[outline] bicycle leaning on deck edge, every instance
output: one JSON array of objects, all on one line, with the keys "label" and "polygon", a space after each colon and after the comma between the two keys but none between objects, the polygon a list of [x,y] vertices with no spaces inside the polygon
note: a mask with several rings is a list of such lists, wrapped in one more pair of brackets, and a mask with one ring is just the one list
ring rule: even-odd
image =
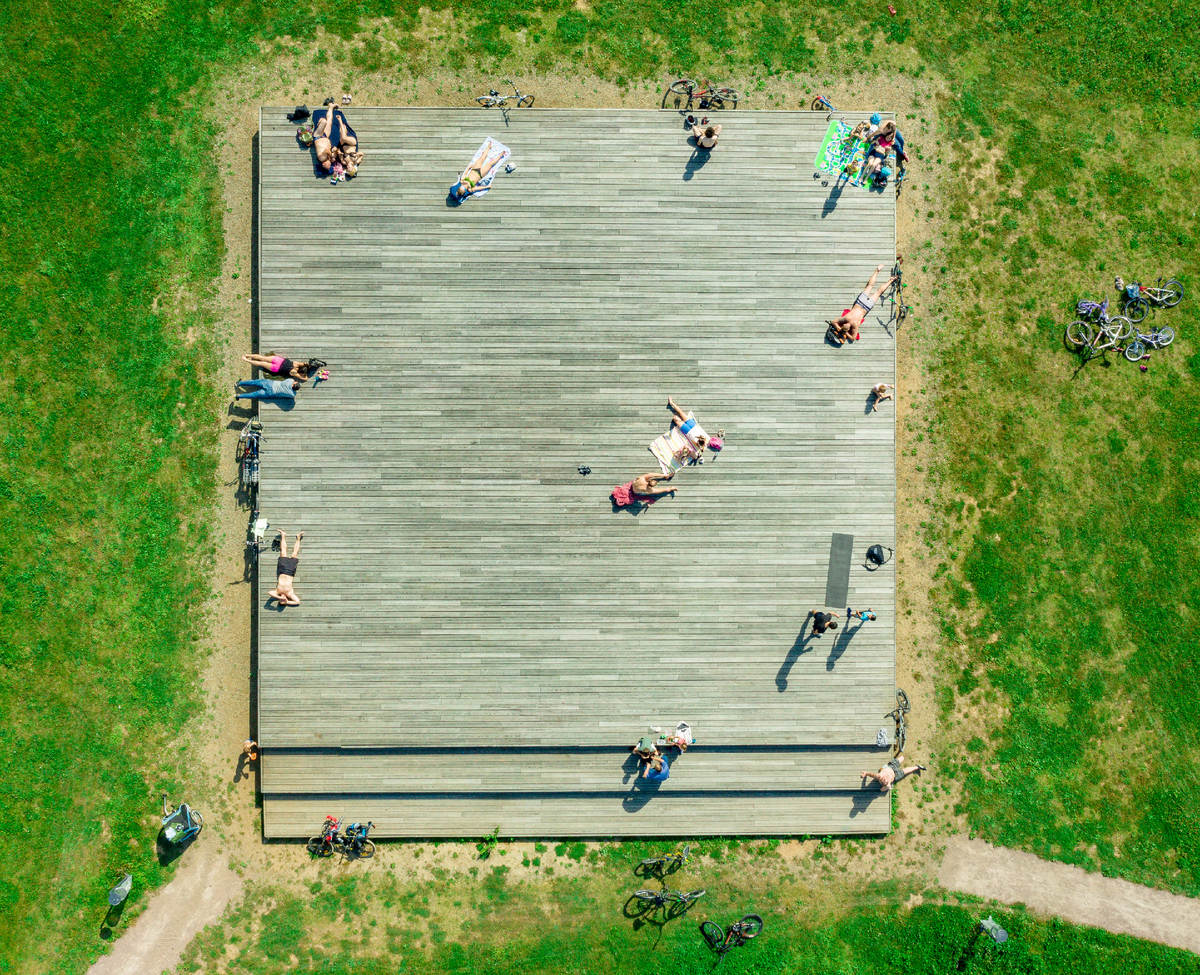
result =
[{"label": "bicycle leaning on deck edge", "polygon": [[488,94],[479,96],[475,100],[484,108],[496,107],[507,109],[510,101],[515,102],[515,107],[532,107],[535,99],[533,95],[523,95],[511,79],[506,79],[507,83],[513,88],[515,95],[501,95],[496,89],[490,89]]},{"label": "bicycle leaning on deck edge", "polygon": [[737,90],[726,87],[713,87],[707,82],[702,86],[689,78],[681,78],[669,84],[668,93],[685,97],[687,106],[691,105],[692,101],[698,99],[700,109],[721,109],[728,105],[735,108],[742,96]]}]

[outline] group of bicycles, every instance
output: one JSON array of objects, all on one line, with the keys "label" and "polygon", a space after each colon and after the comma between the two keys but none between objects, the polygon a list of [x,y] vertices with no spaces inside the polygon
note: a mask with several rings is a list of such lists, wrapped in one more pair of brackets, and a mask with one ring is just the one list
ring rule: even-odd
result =
[{"label": "group of bicycles", "polygon": [[1068,347],[1080,353],[1084,362],[1101,355],[1112,349],[1130,361],[1137,363],[1148,357],[1150,349],[1160,349],[1170,345],[1176,335],[1170,326],[1157,326],[1144,331],[1141,327],[1152,307],[1173,307],[1179,304],[1184,294],[1182,286],[1178,280],[1158,278],[1154,285],[1149,286],[1134,282],[1127,284],[1118,275],[1114,283],[1122,305],[1121,314],[1109,315],[1109,300],[1100,301],[1082,300],[1077,303],[1076,312],[1079,318],[1066,327],[1065,340]]},{"label": "group of bicycles", "polygon": [[[704,920],[700,926],[700,931],[712,950],[718,954],[719,962],[731,948],[743,946],[762,931],[764,923],[762,917],[756,914],[747,914],[725,928],[711,920]],[[703,889],[682,891],[665,888],[661,890],[642,889],[636,892],[633,899],[639,916],[661,909],[666,908],[668,918],[677,917],[685,912],[707,892]],[[641,860],[639,868],[644,874],[658,875],[661,879],[693,860],[691,845],[685,845],[681,850]]]},{"label": "group of bicycles", "polygon": [[373,826],[373,822],[349,824],[342,830],[339,817],[327,816],[321,832],[308,840],[307,849],[314,857],[327,858],[337,853],[348,859],[366,859],[374,856],[376,844],[367,837]]}]

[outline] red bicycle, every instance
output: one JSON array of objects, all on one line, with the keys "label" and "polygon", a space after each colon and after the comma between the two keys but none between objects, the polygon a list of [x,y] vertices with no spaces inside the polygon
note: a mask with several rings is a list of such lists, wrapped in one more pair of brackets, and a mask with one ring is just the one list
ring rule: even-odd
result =
[{"label": "red bicycle", "polygon": [[670,84],[668,93],[686,97],[688,108],[694,99],[699,99],[701,109],[722,109],[728,104],[735,108],[742,95],[738,91],[727,87],[712,87],[707,82],[702,86],[689,78],[682,78]]}]

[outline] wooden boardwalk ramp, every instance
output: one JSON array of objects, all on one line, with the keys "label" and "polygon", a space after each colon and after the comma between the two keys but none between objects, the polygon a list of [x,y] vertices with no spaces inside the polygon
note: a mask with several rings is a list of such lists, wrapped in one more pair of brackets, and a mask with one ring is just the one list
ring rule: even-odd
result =
[{"label": "wooden boardwalk ramp", "polygon": [[[356,180],[336,186],[317,176],[282,108],[262,109],[259,154],[259,351],[328,361],[331,380],[302,390],[290,411],[265,401],[260,507],[274,528],[306,532],[296,584],[303,605],[280,612],[265,597],[274,580],[274,556],[263,555],[258,589],[257,718],[267,836],[310,836],[327,813],[376,822],[382,836],[549,836],[878,833],[890,830],[890,802],[857,776],[889,757],[874,741],[895,699],[894,565],[868,572],[863,555],[872,542],[895,545],[895,410],[870,411],[869,387],[895,379],[894,326],[885,300],[868,317],[861,342],[840,348],[825,339],[824,321],[849,306],[877,265],[894,263],[894,195],[812,178],[826,118],[813,112],[724,112],[720,146],[706,159],[689,146],[676,112],[543,110],[495,111],[353,108],[346,112],[368,156]],[[634,515],[611,504],[610,489],[658,467],[647,446],[668,428],[670,394],[712,434],[725,429],[726,449],[675,476],[679,492]],[[878,621],[809,638],[808,610],[822,608],[833,532],[855,536],[848,603],[877,611]],[[651,727],[670,728],[689,721],[699,741],[656,788],[635,778],[627,749]],[[454,207],[446,189],[489,135],[511,147],[516,171],[498,176],[490,193]]]}]

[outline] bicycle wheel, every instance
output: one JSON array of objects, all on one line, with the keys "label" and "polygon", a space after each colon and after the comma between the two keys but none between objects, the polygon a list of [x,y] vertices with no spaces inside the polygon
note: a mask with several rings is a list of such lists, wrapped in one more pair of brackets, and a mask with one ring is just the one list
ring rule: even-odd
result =
[{"label": "bicycle wheel", "polygon": [[903,711],[898,714],[897,720],[896,741],[896,755],[902,754],[905,748],[907,727]]},{"label": "bicycle wheel", "polygon": [[732,103],[735,108],[741,97],[739,92],[730,88],[716,88],[712,94],[721,102]]},{"label": "bicycle wheel", "polygon": [[1174,279],[1169,279],[1163,287],[1161,299],[1165,307],[1173,307],[1181,301],[1183,296],[1183,288],[1180,282]]},{"label": "bicycle wheel", "polygon": [[1145,354],[1145,347],[1140,340],[1135,340],[1126,347],[1124,354],[1127,359],[1132,362],[1137,362],[1141,360]]},{"label": "bicycle wheel", "polygon": [[820,111],[827,110],[826,104],[820,96],[816,96],[810,104],[810,110],[815,111]]},{"label": "bicycle wheel", "polygon": [[1144,299],[1136,298],[1128,301],[1125,306],[1123,312],[1126,317],[1135,324],[1143,321],[1148,313],[1149,309],[1149,304]]},{"label": "bicycle wheel", "polygon": [[1075,321],[1067,327],[1065,335],[1066,345],[1078,348],[1088,347],[1094,339],[1094,333],[1090,324],[1082,321]]},{"label": "bicycle wheel", "polygon": [[902,688],[897,688],[896,693],[896,698],[899,709],[904,712],[910,711],[911,706],[908,696]]},{"label": "bicycle wheel", "polygon": [[724,941],[725,935],[724,930],[717,923],[710,920],[707,920],[701,923],[700,928],[702,934],[711,947],[715,949]]},{"label": "bicycle wheel", "polygon": [[518,102],[518,107],[532,107],[535,99],[533,95],[523,95]]},{"label": "bicycle wheel", "polygon": [[689,904],[697,900],[706,894],[706,889],[700,889],[684,893],[680,891],[677,895],[677,899],[682,903]]},{"label": "bicycle wheel", "polygon": [[657,903],[660,898],[659,892],[643,889],[636,892],[635,896],[640,900],[653,902]]},{"label": "bicycle wheel", "polygon": [[741,919],[738,923],[740,927],[740,933],[741,937],[748,940],[756,936],[762,931],[764,924],[763,919],[759,916],[755,914],[748,914]]},{"label": "bicycle wheel", "polygon": [[491,96],[478,96],[475,100],[483,107],[495,107],[503,103],[501,99]]},{"label": "bicycle wheel", "polygon": [[324,836],[315,836],[308,839],[307,848],[309,853],[319,857],[327,858],[333,855],[333,848]]},{"label": "bicycle wheel", "polygon": [[1102,327],[1103,331],[1111,338],[1114,344],[1125,342],[1133,336],[1134,331],[1132,322],[1124,316],[1112,316]]},{"label": "bicycle wheel", "polygon": [[669,87],[669,92],[674,94],[686,96],[690,101],[693,92],[697,87],[695,82],[690,79],[682,78],[672,83]]},{"label": "bicycle wheel", "polygon": [[374,842],[368,839],[363,839],[354,854],[357,858],[370,858],[374,856],[375,852],[375,846]]},{"label": "bicycle wheel", "polygon": [[1173,329],[1169,327],[1163,327],[1157,331],[1154,340],[1157,347],[1163,348],[1171,344],[1175,336]]}]

